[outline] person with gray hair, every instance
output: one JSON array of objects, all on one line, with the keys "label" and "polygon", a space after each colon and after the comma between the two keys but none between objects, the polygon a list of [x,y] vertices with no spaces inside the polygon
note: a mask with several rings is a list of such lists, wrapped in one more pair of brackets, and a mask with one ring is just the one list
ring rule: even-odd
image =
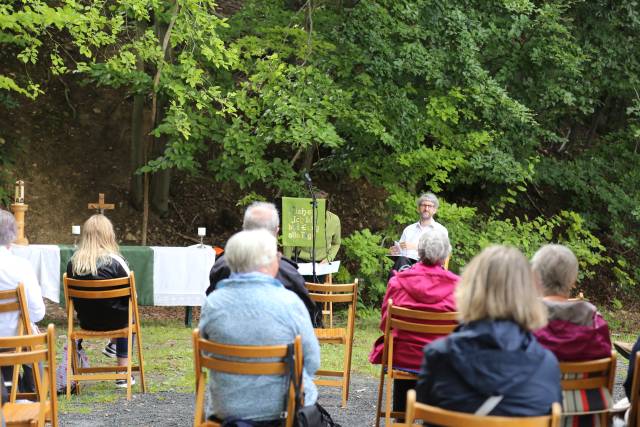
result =
[{"label": "person with gray hair", "polygon": [[[24,285],[30,319],[34,323],[42,320],[45,314],[45,307],[40,287],[34,271],[28,260],[11,253],[11,244],[17,236],[17,225],[14,217],[10,212],[0,209],[0,290],[11,290],[16,288],[20,282]],[[0,314],[0,336],[15,336],[18,329],[18,312],[5,312]]]},{"label": "person with gray hair", "polygon": [[[281,257],[278,273],[276,277],[284,286],[287,289],[295,293],[302,301],[307,309],[311,320],[314,327],[320,327],[322,323],[321,307],[317,306],[311,299],[305,284],[305,280],[299,273],[297,264],[289,258]],[[243,222],[243,230],[265,229],[275,237],[277,237],[279,230],[279,217],[277,209],[273,203],[261,202],[253,202],[245,211]],[[227,263],[227,257],[225,255],[218,257],[210,272],[209,279],[210,284],[206,291],[207,296],[216,289],[218,283],[230,276],[231,271]]]},{"label": "person with gray hair", "polygon": [[420,259],[417,249],[418,242],[423,233],[438,230],[444,233],[448,236],[448,232],[446,228],[434,220],[434,216],[437,212],[439,205],[438,199],[432,192],[428,192],[421,195],[416,202],[418,212],[420,216],[419,221],[406,227],[403,232],[399,241],[390,248],[391,255],[401,256],[407,258],[412,263]]},{"label": "person with gray hair", "polygon": [[[417,250],[420,255],[420,261],[409,268],[393,275],[388,284],[387,290],[382,303],[380,330],[384,332],[387,316],[387,308],[388,300],[392,299],[393,305],[418,310],[434,312],[447,312],[456,311],[456,305],[454,297],[454,291],[459,278],[456,274],[444,269],[442,265],[444,261],[449,255],[451,247],[447,234],[438,229],[422,234],[417,245]],[[414,372],[419,372],[422,356],[422,350],[427,344],[444,335],[427,335],[399,330],[394,336],[394,367]],[[393,405],[394,411],[405,411],[406,391],[415,387],[417,381],[411,380],[394,380]],[[385,337],[381,336],[375,343],[368,360],[375,365],[381,363]]]},{"label": "person with gray hair", "polygon": [[594,305],[585,300],[569,300],[570,294],[576,283],[578,275],[578,259],[568,247],[557,244],[550,244],[542,247],[534,255],[531,261],[533,271],[538,284],[544,293],[543,302],[548,312],[548,324],[535,332],[535,336],[542,345],[552,351],[560,361],[582,361],[610,357],[611,353],[611,344],[609,331],[607,323]]},{"label": "person with gray hair", "polygon": [[[312,379],[320,364],[320,348],[304,304],[275,278],[278,272],[279,257],[276,237],[264,228],[238,232],[230,238],[226,246],[226,261],[232,273],[230,277],[220,282],[216,291],[211,293],[203,306],[199,326],[201,337],[225,344],[261,346],[290,344],[300,334],[303,348],[303,381],[305,405],[314,405],[319,393]],[[208,385],[211,397],[206,408],[207,416],[222,420],[229,417],[247,420],[270,426],[281,425],[289,379],[288,375],[259,375],[253,376],[225,374],[211,371]]]}]

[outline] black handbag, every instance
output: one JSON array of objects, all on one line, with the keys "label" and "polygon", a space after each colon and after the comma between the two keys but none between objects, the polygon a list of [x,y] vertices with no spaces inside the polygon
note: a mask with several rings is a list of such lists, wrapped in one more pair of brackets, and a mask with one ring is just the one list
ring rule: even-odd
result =
[{"label": "black handbag", "polygon": [[[294,387],[295,393],[296,410],[294,423],[294,427],[341,427],[341,425],[333,421],[331,415],[317,402],[313,405],[305,406],[302,404],[303,398],[301,391],[301,384],[302,378],[295,375],[294,362],[294,349],[293,344],[288,344],[287,361],[290,379]],[[285,401],[285,408],[287,407],[288,397]]]}]

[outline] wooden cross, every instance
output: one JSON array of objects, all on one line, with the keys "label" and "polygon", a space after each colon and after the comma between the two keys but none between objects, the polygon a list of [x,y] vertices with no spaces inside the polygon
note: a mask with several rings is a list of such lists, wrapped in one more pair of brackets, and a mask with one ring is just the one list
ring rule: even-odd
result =
[{"label": "wooden cross", "polygon": [[89,203],[88,205],[88,209],[98,209],[102,215],[103,213],[104,215],[104,210],[107,209],[111,210],[116,208],[114,204],[107,204],[103,201],[105,201],[105,194],[103,193],[99,193],[99,199],[97,203]]}]

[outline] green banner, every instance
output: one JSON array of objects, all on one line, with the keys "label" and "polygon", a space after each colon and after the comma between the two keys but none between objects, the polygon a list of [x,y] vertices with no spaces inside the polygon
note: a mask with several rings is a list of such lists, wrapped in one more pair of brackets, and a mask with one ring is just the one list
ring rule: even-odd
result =
[{"label": "green banner", "polygon": [[[121,246],[120,249],[122,255],[127,262],[130,268],[135,274],[137,295],[139,305],[146,305],[153,306],[154,302],[153,295],[153,274],[154,256],[153,251],[150,247],[144,246]],[[70,245],[59,245],[60,251],[60,262],[61,276],[66,273],[67,265],[75,249]],[[63,286],[61,280],[61,296],[64,296]],[[64,298],[61,298],[61,304],[64,304]]]},{"label": "green banner", "polygon": [[[282,197],[282,242],[283,246],[312,247],[312,198],[302,198]],[[326,246],[323,240],[319,238],[320,232],[325,228],[325,199],[317,199],[316,228],[316,247]]]}]

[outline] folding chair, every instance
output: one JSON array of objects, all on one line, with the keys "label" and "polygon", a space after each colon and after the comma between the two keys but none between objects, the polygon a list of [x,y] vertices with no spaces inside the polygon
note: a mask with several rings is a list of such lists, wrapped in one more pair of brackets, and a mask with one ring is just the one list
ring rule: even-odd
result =
[{"label": "folding chair", "polygon": [[[287,360],[287,345],[263,346],[244,346],[224,344],[201,338],[199,334],[199,329],[195,329],[192,333],[196,387],[196,401],[194,423],[194,427],[221,427],[221,421],[206,420],[204,411],[205,391],[207,385],[205,368],[218,372],[240,375],[289,375]],[[301,379],[303,363],[301,336],[296,336],[294,343],[294,373],[297,378]],[[292,427],[295,415],[295,389],[291,381],[288,391],[286,427]],[[254,359],[269,359],[271,360],[260,362]],[[248,377],[246,386],[250,387],[250,381]],[[279,361],[272,360],[279,357]],[[210,398],[216,399],[217,395]]]},{"label": "folding chair", "polygon": [[386,426],[391,426],[391,418],[401,418],[404,414],[400,412],[392,412],[391,404],[393,384],[395,380],[418,380],[418,374],[407,370],[400,369],[393,367],[394,341],[394,331],[404,331],[443,336],[450,334],[457,326],[458,312],[430,312],[394,306],[392,299],[388,299],[387,316],[385,326],[383,354],[382,354],[380,378],[376,411],[376,427],[380,425],[382,397],[386,378],[386,395],[384,416]]},{"label": "folding chair", "polygon": [[563,393],[563,417],[567,417],[591,415],[599,415],[601,426],[608,426],[610,411],[613,405],[612,396],[615,379],[616,363],[616,353],[612,352],[611,357],[589,361],[577,362],[560,362],[559,366],[562,374],[561,385]]},{"label": "folding chair", "polygon": [[[18,316],[18,326],[17,335],[32,335],[31,323],[27,304],[27,300],[23,284],[19,283],[16,289],[0,291],[0,307],[0,313],[17,312]],[[9,401],[14,402],[18,399],[37,399],[38,391],[41,386],[40,374],[36,365],[32,365],[34,375],[35,389],[36,391],[32,393],[19,393],[17,388],[20,365],[13,369],[11,393]]]},{"label": "folding chair", "polygon": [[526,417],[482,416],[448,410],[416,402],[416,394],[415,390],[409,390],[407,396],[407,405],[405,417],[405,426],[410,427],[423,425],[415,423],[415,419],[423,420],[424,424],[446,427],[553,427],[559,427],[561,415],[561,408],[559,403],[553,403],[551,407],[551,414],[546,416]]},{"label": "folding chair", "polygon": [[[322,319],[324,325],[330,325],[327,327],[332,328],[333,326],[333,302],[324,302],[322,305]],[[332,273],[326,275],[325,281],[324,285],[329,285],[333,284],[332,279]],[[308,289],[309,285],[315,285],[315,282],[305,282],[305,285]]]},{"label": "folding chair", "polygon": [[[68,278],[65,272],[63,278],[64,290],[67,307],[68,325],[67,342],[67,376],[66,391],[67,399],[70,398],[72,381],[78,381],[76,389],[79,394],[81,381],[103,381],[123,379],[127,381],[127,400],[131,400],[131,377],[132,371],[139,371],[142,393],[146,392],[144,372],[144,359],[142,349],[140,319],[137,302],[134,273],[132,271],[129,277],[103,280],[80,280]],[[74,298],[99,300],[120,297],[128,297],[128,322],[126,327],[117,330],[99,331],[76,329],[74,325]],[[128,338],[128,362],[127,366],[80,367],[75,341],[79,339],[95,339],[98,338]],[[134,333],[137,345],[138,365],[133,365],[132,356],[132,341]]]},{"label": "folding chair", "polygon": [[[357,278],[352,284],[324,284],[306,283],[310,298],[317,303],[347,303],[347,319],[345,327],[336,328],[332,326],[328,328],[314,328],[315,333],[320,343],[344,345],[343,370],[318,370],[314,382],[320,386],[341,387],[342,397],[342,408],[346,407],[349,394],[351,360],[352,356],[352,348],[355,325],[358,285]],[[341,379],[328,379],[319,377],[337,377]]]},{"label": "folding chair", "polygon": [[630,427],[640,427],[640,352],[637,352],[634,360],[629,360],[629,363],[635,363],[631,389],[629,416],[627,426]]},{"label": "folding chair", "polygon": [[[44,373],[42,380],[42,386],[38,388],[37,393],[38,402],[28,403],[16,403],[11,401],[4,404],[2,408],[2,414],[8,426],[44,426],[46,420],[50,418],[52,427],[57,427],[58,423],[57,414],[57,402],[55,378],[55,327],[50,323],[46,334],[5,337],[0,338],[0,348],[12,349],[16,351],[0,353],[0,366],[14,366],[14,369],[23,364],[33,364],[37,368],[39,363],[43,363]],[[39,368],[34,373],[39,373]],[[49,395],[47,399],[47,390]]]}]

